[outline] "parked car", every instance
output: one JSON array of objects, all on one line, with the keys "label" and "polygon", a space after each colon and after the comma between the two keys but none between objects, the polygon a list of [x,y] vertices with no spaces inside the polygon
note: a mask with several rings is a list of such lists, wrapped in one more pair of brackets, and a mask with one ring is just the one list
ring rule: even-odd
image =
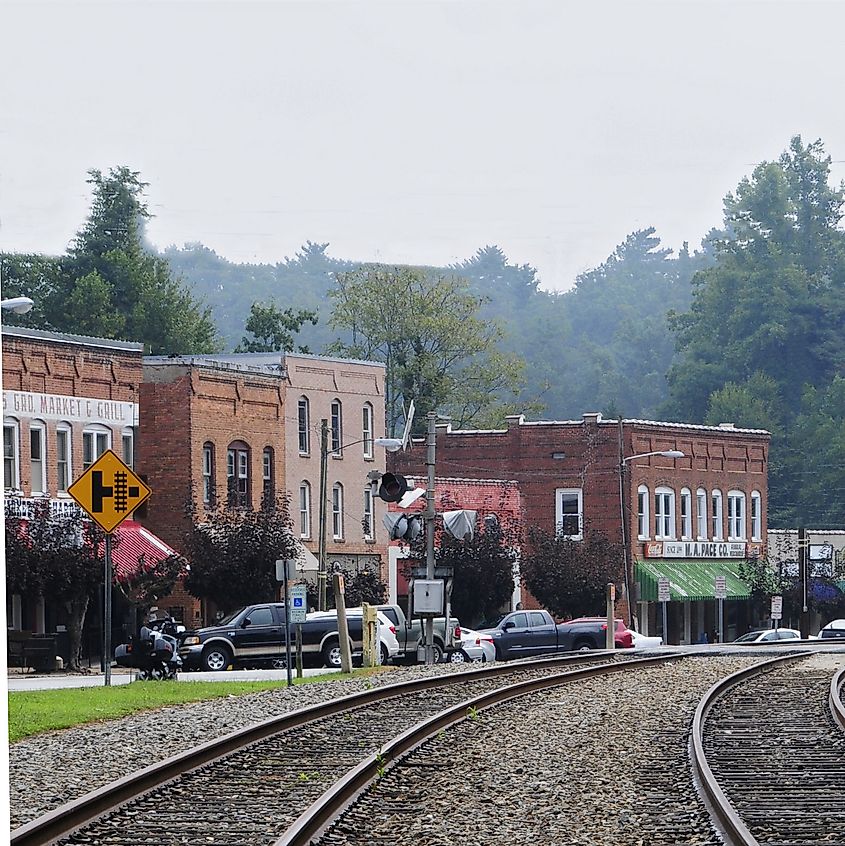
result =
[{"label": "parked car", "polygon": [[[615,619],[614,642],[615,648],[630,648],[633,646],[632,633],[627,627],[622,619]],[[567,621],[570,624],[598,624],[602,632],[606,632],[606,617],[582,617]],[[603,643],[600,647],[601,649],[606,645]]]},{"label": "parked car", "polygon": [[460,648],[450,653],[448,660],[452,663],[478,662],[487,663],[495,660],[495,646],[492,636],[473,630],[461,627],[461,637]]},{"label": "parked car", "polygon": [[663,646],[663,638],[658,636],[647,636],[633,630],[629,630],[632,640],[634,649],[642,649],[657,648]]},{"label": "parked car", "polygon": [[[377,611],[379,645],[380,643],[380,664],[386,664],[399,655],[400,649],[396,627],[388,617],[382,611]],[[354,619],[360,620],[363,612],[361,607],[353,607],[346,609],[347,618],[350,623]],[[307,619],[315,619],[337,617],[337,611],[325,611],[323,612],[312,612]]]},{"label": "parked car", "polygon": [[837,619],[828,623],[819,631],[818,638],[822,639],[839,638],[845,638],[845,619]]},{"label": "parked car", "polygon": [[[423,620],[418,617],[408,619],[400,605],[396,604],[377,605],[378,610],[384,613],[396,627],[396,635],[399,642],[399,654],[395,660],[415,664],[418,660],[418,647],[422,644]],[[446,626],[446,617],[437,617],[433,619],[434,633],[434,647],[435,663],[440,663],[444,656],[448,656],[457,648],[461,641],[461,631],[458,618],[453,616],[449,618],[449,632]]]},{"label": "parked car", "polygon": [[798,630],[787,628],[769,628],[767,629],[758,629],[747,632],[734,640],[733,643],[769,643],[794,640],[800,640],[801,636]]}]

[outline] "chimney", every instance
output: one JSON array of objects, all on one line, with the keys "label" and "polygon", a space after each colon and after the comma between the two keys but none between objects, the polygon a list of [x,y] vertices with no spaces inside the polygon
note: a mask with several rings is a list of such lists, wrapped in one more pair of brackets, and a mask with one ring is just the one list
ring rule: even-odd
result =
[{"label": "chimney", "polygon": [[598,412],[583,413],[583,419],[585,424],[591,424],[596,425],[602,421],[602,414]]},{"label": "chimney", "polygon": [[731,430],[735,429],[735,424],[732,422],[723,422],[718,425],[718,428],[727,430]]}]

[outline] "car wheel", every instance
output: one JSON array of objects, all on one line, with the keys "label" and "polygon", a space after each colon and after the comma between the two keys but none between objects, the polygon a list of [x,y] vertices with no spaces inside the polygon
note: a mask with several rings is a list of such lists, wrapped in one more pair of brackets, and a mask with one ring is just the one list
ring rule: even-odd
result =
[{"label": "car wheel", "polygon": [[433,660],[436,665],[442,662],[444,653],[443,649],[438,643],[434,643],[433,648]]},{"label": "car wheel", "polygon": [[205,671],[214,672],[225,670],[233,660],[231,654],[226,647],[215,645],[207,648],[202,654],[201,661],[201,665]]},{"label": "car wheel", "polygon": [[470,662],[470,659],[466,652],[462,650],[457,650],[450,653],[449,658],[449,663],[466,663]]},{"label": "car wheel", "polygon": [[380,644],[380,663],[385,666],[389,660],[389,653],[387,648],[384,644]]},{"label": "car wheel", "polygon": [[585,652],[589,651],[595,647],[592,641],[584,639],[582,639],[575,642],[573,646],[573,650],[581,652]]},{"label": "car wheel", "polygon": [[335,669],[341,668],[341,657],[339,643],[336,639],[326,643],[322,650],[322,656],[324,665],[330,668]]}]

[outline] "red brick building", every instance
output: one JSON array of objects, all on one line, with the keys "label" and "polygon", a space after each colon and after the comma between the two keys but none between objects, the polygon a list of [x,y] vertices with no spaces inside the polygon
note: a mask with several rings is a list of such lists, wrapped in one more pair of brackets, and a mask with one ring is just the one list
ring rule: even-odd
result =
[{"label": "red brick building", "polygon": [[[507,478],[519,482],[525,524],[581,538],[585,524],[621,542],[624,518],[629,583],[641,629],[652,632],[661,628],[657,604],[657,579],[667,577],[671,586],[668,641],[694,642],[702,632],[715,629],[714,578],[721,575],[727,578],[726,629],[723,640],[744,626],[747,588],[737,575],[737,563],[745,557],[762,553],[766,542],[768,432],[736,428],[731,424],[709,426],[634,420],[605,420],[595,412],[578,421],[526,421],[522,415],[509,417],[506,430],[454,431],[448,426],[437,426],[436,467],[438,474],[474,478]],[[392,456],[392,469],[414,475],[424,473],[425,444],[416,440],[413,450]],[[642,454],[669,451],[684,453],[681,458]],[[626,614],[624,600],[617,610]],[[619,587],[624,598],[624,580]]]}]

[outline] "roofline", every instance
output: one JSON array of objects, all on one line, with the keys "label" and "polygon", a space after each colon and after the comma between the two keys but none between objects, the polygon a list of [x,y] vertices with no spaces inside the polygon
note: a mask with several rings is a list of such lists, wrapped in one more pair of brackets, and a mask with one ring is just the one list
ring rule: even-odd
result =
[{"label": "roofline", "polygon": [[284,378],[286,374],[282,364],[273,365],[241,364],[220,360],[212,356],[204,355],[197,356],[189,355],[172,356],[144,356],[142,360],[142,367],[168,367],[201,368],[269,377]]},{"label": "roofline", "polygon": [[2,325],[2,335],[38,340],[44,340],[62,344],[74,345],[143,353],[143,344],[124,340],[100,338],[89,336],[61,333],[25,327],[11,326]]},{"label": "roofline", "polygon": [[283,363],[288,357],[293,358],[329,362],[344,364],[354,364],[386,369],[386,363],[370,360],[346,358],[313,354],[289,352],[285,352],[281,354]]}]

